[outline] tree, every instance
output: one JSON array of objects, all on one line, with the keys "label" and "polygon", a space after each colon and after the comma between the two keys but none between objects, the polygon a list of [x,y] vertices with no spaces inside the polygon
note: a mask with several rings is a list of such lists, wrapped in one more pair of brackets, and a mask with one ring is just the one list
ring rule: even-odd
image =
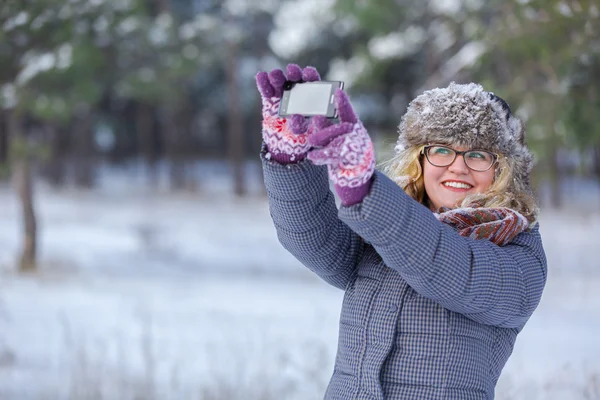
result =
[{"label": "tree", "polygon": [[600,142],[596,107],[600,80],[594,72],[598,69],[599,37],[598,4],[586,1],[545,1],[533,0],[524,2],[516,1],[489,2],[485,13],[480,12],[473,16],[480,21],[479,37],[486,43],[486,54],[481,58],[475,73],[478,78],[505,95],[515,110],[519,109],[528,122],[528,142],[536,151],[542,168],[538,169],[538,173],[544,172],[550,180],[553,206],[561,206],[560,174],[560,148],[567,147],[583,150],[587,147],[596,148]]},{"label": "tree", "polygon": [[24,104],[19,96],[20,89],[18,85],[34,72],[30,69],[20,68],[21,64],[25,64],[34,52],[40,52],[47,51],[55,46],[55,37],[51,36],[52,28],[56,28],[56,24],[42,24],[30,30],[30,25],[44,15],[44,6],[38,2],[33,2],[28,10],[24,11],[17,2],[9,0],[0,7],[0,26],[4,27],[0,34],[0,43],[4,43],[0,49],[0,62],[3,66],[0,73],[1,92],[0,105],[5,111],[7,121],[6,125],[7,129],[8,157],[13,178],[13,182],[22,206],[23,224],[23,249],[19,264],[21,270],[26,271],[35,268],[37,228],[33,198],[32,169],[31,162],[36,148],[27,132],[23,115]]},{"label": "tree", "polygon": [[9,155],[14,184],[22,204],[24,227],[23,252],[20,263],[21,270],[35,269],[37,228],[34,204],[33,177],[33,162],[45,153],[43,132],[48,130],[39,128],[63,126],[67,121],[74,120],[76,142],[78,143],[79,167],[83,181],[89,183],[91,171],[88,164],[90,160],[92,112],[102,98],[106,81],[106,65],[105,50],[113,36],[110,21],[118,21],[120,16],[126,16],[131,10],[126,3],[111,3],[90,4],[80,1],[70,2],[59,8],[49,8],[44,0],[32,0],[24,5],[16,1],[8,0],[0,8],[0,25],[4,28],[0,35],[0,61],[3,67],[0,73],[1,96],[0,104],[8,118],[7,124]]},{"label": "tree", "polygon": [[117,98],[134,100],[136,105],[136,127],[139,146],[146,155],[146,159],[152,164],[156,156],[153,152],[152,127],[154,123],[153,111],[157,113],[161,135],[170,164],[171,186],[180,189],[187,186],[185,157],[189,157],[191,148],[189,140],[193,116],[196,111],[189,109],[195,87],[196,76],[215,62],[209,46],[203,38],[213,35],[219,24],[212,16],[203,13],[197,14],[193,19],[185,21],[172,11],[169,2],[160,1],[155,4],[155,15],[150,7],[141,5],[141,12],[131,21],[127,30],[122,33],[116,56],[118,60],[119,78],[115,84],[115,94]]},{"label": "tree", "polygon": [[348,0],[336,0],[331,10],[332,16],[321,23],[319,40],[313,40],[299,56],[311,61],[316,55],[326,53],[334,56],[325,62],[333,68],[333,72],[347,81],[363,118],[375,129],[395,135],[396,127],[410,100],[422,91],[438,84],[446,84],[457,76],[469,62],[463,60],[459,68],[450,69],[445,61],[451,59],[471,43],[463,24],[467,8],[464,4],[456,3],[457,7],[441,7],[440,2],[432,1],[415,2],[407,0],[379,0],[368,2],[359,2]]}]

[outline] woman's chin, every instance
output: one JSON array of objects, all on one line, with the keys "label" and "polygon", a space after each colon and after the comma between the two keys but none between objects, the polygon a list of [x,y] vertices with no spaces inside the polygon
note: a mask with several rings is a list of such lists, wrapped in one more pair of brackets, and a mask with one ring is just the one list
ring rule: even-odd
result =
[{"label": "woman's chin", "polygon": [[441,207],[449,208],[451,209],[459,207],[466,196],[457,196],[457,197],[450,199],[445,200],[441,202]]}]

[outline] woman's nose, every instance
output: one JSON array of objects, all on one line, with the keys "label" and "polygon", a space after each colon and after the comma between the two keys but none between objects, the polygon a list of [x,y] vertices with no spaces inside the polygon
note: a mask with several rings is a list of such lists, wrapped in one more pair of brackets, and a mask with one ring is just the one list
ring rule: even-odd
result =
[{"label": "woman's nose", "polygon": [[466,164],[464,159],[464,155],[457,155],[453,163],[448,166],[448,170],[455,173],[460,174],[466,174],[470,171]]}]

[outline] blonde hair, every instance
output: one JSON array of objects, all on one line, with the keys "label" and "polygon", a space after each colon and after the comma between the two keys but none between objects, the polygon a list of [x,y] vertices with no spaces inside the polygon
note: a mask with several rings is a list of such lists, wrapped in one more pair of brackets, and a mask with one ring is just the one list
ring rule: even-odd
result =
[{"label": "blonde hair", "polygon": [[[497,162],[494,181],[488,190],[484,193],[468,195],[458,207],[476,207],[495,208],[504,207],[512,209],[520,213],[528,219],[531,227],[536,223],[539,210],[532,194],[524,192],[514,192],[513,188],[514,172],[512,167],[505,156],[499,155]],[[409,147],[400,151],[393,157],[382,165],[384,173],[401,187],[407,194],[418,202],[429,207],[429,201],[425,188],[422,165],[424,157],[423,153],[425,145]]]}]

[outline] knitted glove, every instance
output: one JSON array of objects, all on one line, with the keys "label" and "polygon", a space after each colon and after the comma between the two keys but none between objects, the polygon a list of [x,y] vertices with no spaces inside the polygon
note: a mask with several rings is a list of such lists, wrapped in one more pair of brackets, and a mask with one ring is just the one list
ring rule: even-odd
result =
[{"label": "knitted glove", "polygon": [[329,178],[334,183],[334,187],[344,206],[349,206],[361,202],[369,192],[375,167],[374,149],[373,144],[365,128],[355,113],[345,92],[339,89],[335,92],[335,104],[338,111],[339,123],[329,126],[324,118],[314,119],[315,132],[308,137],[309,144],[319,148],[310,151],[307,158],[315,164],[320,165],[328,165]]},{"label": "knitted glove", "polygon": [[260,72],[255,76],[262,103],[262,136],[269,152],[269,158],[283,164],[293,163],[304,159],[310,146],[307,142],[308,119],[300,115],[292,115],[289,119],[279,117],[278,112],[286,80],[297,82],[302,80],[307,81],[319,81],[320,77],[316,69],[312,67],[307,67],[302,70],[297,64],[288,64],[287,69],[287,76],[279,69],[272,70],[270,73]]}]

